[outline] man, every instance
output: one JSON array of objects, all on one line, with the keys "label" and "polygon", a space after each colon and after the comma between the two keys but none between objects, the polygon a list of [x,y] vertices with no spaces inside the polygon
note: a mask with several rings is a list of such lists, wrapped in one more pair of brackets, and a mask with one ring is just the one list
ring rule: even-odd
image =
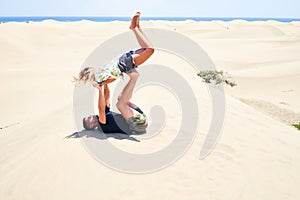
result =
[{"label": "man", "polygon": [[[134,134],[138,134],[145,133],[148,125],[147,120],[143,112],[139,107],[134,104],[130,102],[129,103],[129,107],[135,110],[141,114],[136,115],[135,117],[135,121],[134,125],[130,124],[128,124],[122,115],[117,113],[113,112],[110,111],[110,93],[109,89],[107,85],[104,85],[104,94],[99,91],[98,104],[98,109],[100,114],[100,109],[103,104],[103,102],[102,104],[103,98],[105,102],[105,109],[106,123],[104,124],[100,122],[98,115],[93,115],[83,118],[83,127],[88,130],[92,130],[96,128],[98,128],[101,132],[108,133],[117,133]],[[104,95],[104,98],[103,97],[102,95]]]}]

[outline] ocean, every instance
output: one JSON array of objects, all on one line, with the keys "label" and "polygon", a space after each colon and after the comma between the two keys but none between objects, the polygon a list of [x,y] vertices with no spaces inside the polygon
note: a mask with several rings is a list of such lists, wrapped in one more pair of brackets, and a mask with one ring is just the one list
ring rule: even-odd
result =
[{"label": "ocean", "polygon": [[[36,22],[40,22],[44,20],[53,20],[63,22],[74,22],[84,20],[88,20],[98,22],[122,21],[130,21],[131,17],[90,17],[84,16],[80,17],[76,16],[77,17],[48,16],[23,16],[21,17],[0,17],[0,22],[31,22],[29,21]],[[155,20],[176,21],[183,21],[187,20],[202,21],[211,21],[215,20],[228,21],[236,20],[257,21],[263,21],[274,20],[282,22],[300,21],[300,19],[292,18],[249,18],[229,17],[231,18],[225,17],[142,17],[141,20]]]}]

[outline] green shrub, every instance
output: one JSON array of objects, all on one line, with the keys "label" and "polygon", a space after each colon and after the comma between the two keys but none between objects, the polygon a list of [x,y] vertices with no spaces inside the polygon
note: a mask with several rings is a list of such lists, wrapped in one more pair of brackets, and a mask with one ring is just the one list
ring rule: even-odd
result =
[{"label": "green shrub", "polygon": [[292,124],[293,126],[299,130],[300,130],[300,122],[297,124]]},{"label": "green shrub", "polygon": [[232,78],[228,74],[223,72],[224,71],[210,70],[206,70],[204,71],[200,71],[197,75],[202,78],[204,82],[208,83],[212,83],[219,84],[223,83],[223,82],[231,86],[231,87],[236,86],[236,84]]}]

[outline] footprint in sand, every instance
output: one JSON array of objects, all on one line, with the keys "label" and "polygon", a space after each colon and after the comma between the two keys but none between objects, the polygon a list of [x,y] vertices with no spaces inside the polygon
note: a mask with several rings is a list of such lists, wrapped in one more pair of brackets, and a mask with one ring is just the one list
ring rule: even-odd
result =
[{"label": "footprint in sand", "polygon": [[16,125],[20,123],[18,122],[8,125],[4,126],[5,127],[0,127],[0,130],[8,128]]}]

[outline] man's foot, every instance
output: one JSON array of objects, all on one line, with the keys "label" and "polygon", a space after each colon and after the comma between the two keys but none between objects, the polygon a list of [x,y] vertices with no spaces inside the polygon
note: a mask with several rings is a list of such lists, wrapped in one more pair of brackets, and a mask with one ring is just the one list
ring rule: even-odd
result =
[{"label": "man's foot", "polygon": [[126,123],[128,124],[130,130],[136,133],[145,133],[146,131],[147,126],[148,128],[148,123],[146,118],[145,116],[141,117],[141,115],[137,115],[126,119]]},{"label": "man's foot", "polygon": [[134,79],[138,79],[139,75],[139,74],[135,69],[133,70],[129,73],[127,74],[130,78],[136,80]]},{"label": "man's foot", "polygon": [[137,23],[137,19],[139,18],[140,14],[138,11],[132,18],[131,20],[131,24],[129,28],[132,30],[134,30],[137,26],[136,27]]}]

